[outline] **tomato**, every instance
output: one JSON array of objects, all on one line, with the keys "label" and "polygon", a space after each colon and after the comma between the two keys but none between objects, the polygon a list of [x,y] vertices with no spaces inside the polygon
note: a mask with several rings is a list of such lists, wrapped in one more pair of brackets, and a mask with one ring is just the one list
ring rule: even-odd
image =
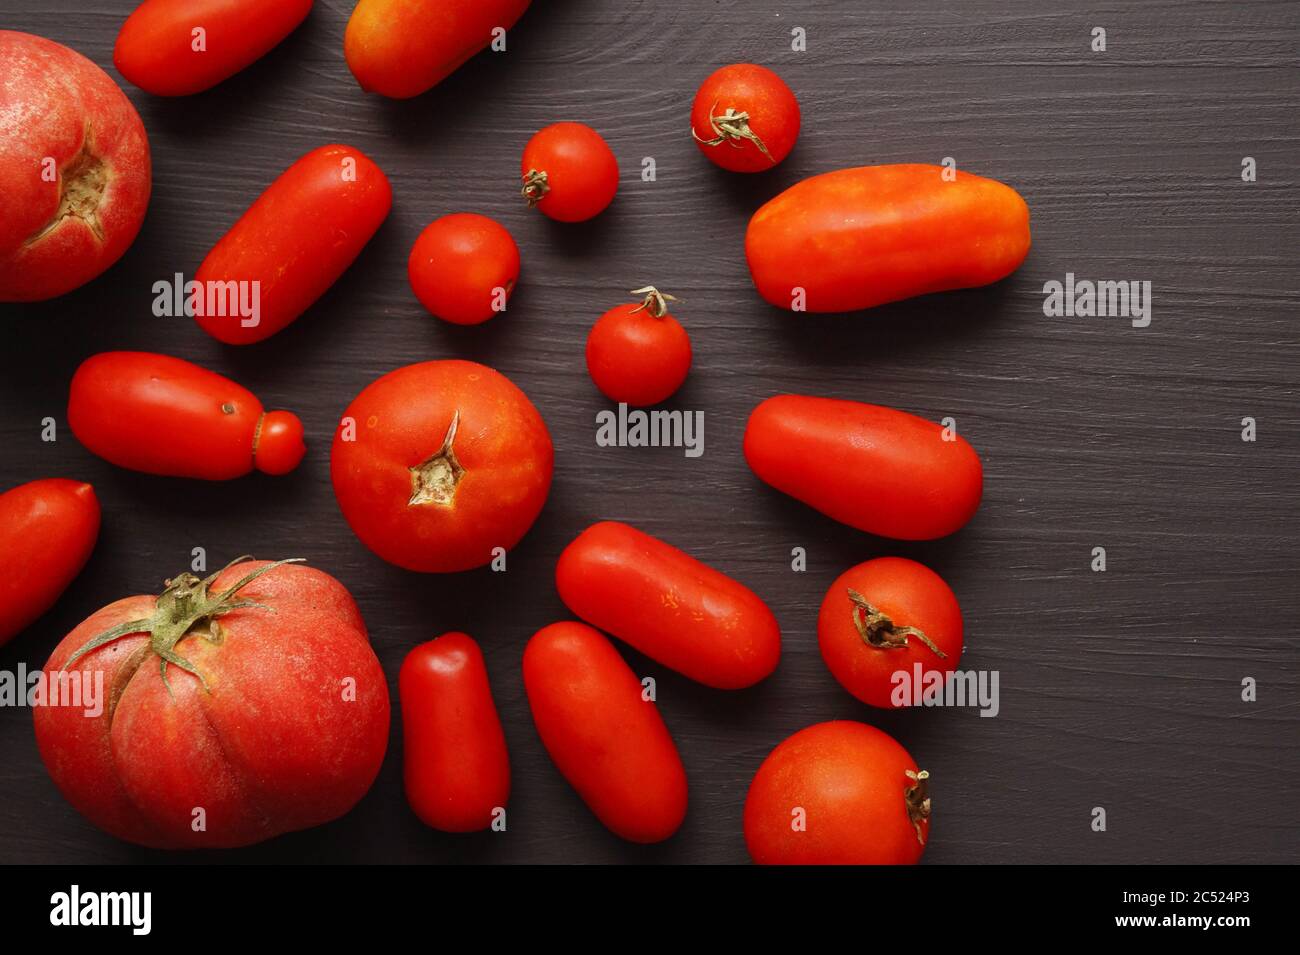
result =
[{"label": "tomato", "polygon": [[404,782],[407,799],[415,813],[426,825],[448,832],[468,832],[489,828],[498,810],[504,809],[510,792],[510,767],[504,734],[492,696],[483,657],[477,643],[465,633],[452,632],[420,645],[408,653],[401,668],[399,680],[404,746]]},{"label": "tomato", "polygon": [[[317,148],[297,160],[268,187],[210,251],[194,275],[202,293],[189,297],[197,323],[212,336],[226,344],[248,344],[266,339],[297,319],[346,271],[385,219],[391,207],[391,187],[382,170],[356,148],[337,144]],[[242,309],[235,294],[256,302],[254,309]]]},{"label": "tomato", "polygon": [[1030,246],[1029,210],[1017,191],[996,181],[939,166],[906,164],[862,167],[831,172],[803,180],[763,205],[751,218],[744,246],[752,278],[761,296],[772,305],[797,311],[842,312],[863,309],[923,294],[986,285],[1008,276],[1024,261]]},{"label": "tomato", "polygon": [[312,8],[312,0],[144,0],[122,25],[113,52],[114,65],[131,84],[159,96],[181,96],[203,91],[238,73],[270,51],[302,23]]},{"label": "tomato", "polygon": [[683,383],[691,365],[692,353],[688,333],[668,311],[667,300],[677,300],[649,285],[630,294],[647,296],[641,303],[616,306],[603,314],[590,331],[586,345],[586,361],[592,380],[603,394],[613,401],[642,406],[658,404],[673,394]]},{"label": "tomato", "polygon": [[454,324],[471,325],[482,323],[502,311],[518,280],[521,254],[509,231],[492,219],[478,214],[461,213],[443,216],[431,223],[416,240],[408,261],[408,273],[411,285],[422,305],[436,316]]},{"label": "tomato", "polygon": [[601,822],[619,837],[635,843],[655,843],[669,838],[680,827],[687,809],[687,778],[676,747],[653,701],[645,699],[642,683],[606,638],[592,628],[577,622],[557,622],[538,631],[525,646],[523,676],[527,697],[539,736],[557,768]]},{"label": "tomato", "polygon": [[794,147],[800,129],[800,111],[798,102],[791,90],[774,71],[754,64],[743,63],[723,66],[707,77],[697,92],[691,111],[691,132],[698,148],[711,161],[723,169],[747,173],[765,171],[780,163]]},{"label": "tomato", "polygon": [[780,629],[775,617],[763,601],[745,586],[666,543],[625,524],[607,520],[590,526],[563,550],[556,567],[557,588],[563,601],[577,616],[614,635],[665,666],[705,685],[725,689],[747,688],[772,673],[780,657]]},{"label": "tomato", "polygon": [[71,383],[67,420],[75,436],[92,452],[118,466],[150,474],[220,480],[243,476],[254,469],[280,476],[295,469],[305,453],[302,422],[292,412],[266,411],[253,393],[226,378],[181,359],[154,353],[119,351],[93,355],[80,365]]},{"label": "tomato", "polygon": [[46,38],[0,29],[0,215],[0,302],[45,300],[62,295],[90,281],[115,263],[134,241],[143,222],[151,190],[150,148],[140,117],[123,92],[105,72],[80,54]]},{"label": "tomato", "polygon": [[590,126],[573,122],[560,122],[546,127],[536,133],[525,146],[521,162],[522,194],[530,207],[536,207],[552,219],[564,222],[586,221],[602,212],[612,201],[618,189],[619,170],[616,158],[603,138]]},{"label": "tomato", "polygon": [[545,423],[529,398],[501,373],[472,361],[444,360],[409,365],[389,373],[367,386],[346,410],[331,452],[331,477],[342,514],[362,542],[383,559],[412,571],[453,572],[482,566],[492,561],[494,548],[512,549],[536,520],[548,496],[553,468],[553,446]]},{"label": "tomato", "polygon": [[48,611],[83,568],[95,546],[100,526],[101,509],[91,484],[58,478],[35,480],[0,493],[0,647]]},{"label": "tomato", "polygon": [[384,758],[390,726],[387,681],[370,645],[365,625],[349,592],[329,574],[296,564],[242,559],[202,580],[187,572],[174,577],[160,596],[131,596],[109,604],[75,627],[53,651],[43,671],[89,687],[99,677],[111,703],[95,713],[75,699],[49,700],[33,709],[37,744],[53,781],[71,804],[97,826],[120,839],[157,848],[223,848],[247,845],[333,820],[348,811],[369,790]]},{"label": "tomato", "polygon": [[750,415],[744,438],[744,455],[751,469],[763,481],[838,521],[872,534],[904,540],[927,540],[945,536],[964,526],[976,512],[982,493],[982,467],[978,455],[965,439],[934,423],[894,409],[852,401],[781,394],[761,402]]},{"label": "tomato", "polygon": [[912,864],[920,860],[930,831],[929,774],[921,771],[906,750],[885,732],[854,721],[830,721],[807,727],[781,742],[762,763],[751,784],[745,802],[743,819],[744,835],[752,859],[759,864],[806,865],[816,864],[847,865]]},{"label": "tomato", "polygon": [[429,90],[492,42],[494,29],[509,30],[529,6],[531,0],[359,0],[345,31],[344,51],[348,67],[364,90],[395,98],[409,98]]}]

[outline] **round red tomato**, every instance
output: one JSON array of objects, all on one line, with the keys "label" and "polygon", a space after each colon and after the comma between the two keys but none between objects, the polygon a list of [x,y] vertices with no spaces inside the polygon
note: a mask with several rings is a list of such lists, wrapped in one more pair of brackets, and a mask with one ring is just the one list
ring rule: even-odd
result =
[{"label": "round red tomato", "polygon": [[639,406],[658,404],[673,394],[683,383],[691,366],[692,354],[689,336],[679,322],[668,312],[667,300],[676,300],[653,287],[645,287],[630,294],[646,296],[642,303],[620,305],[604,313],[590,331],[586,345],[586,361],[592,380],[603,394],[613,401]]},{"label": "round red tomato", "polygon": [[919,861],[929,834],[930,817],[929,778],[900,744],[879,729],[853,721],[830,721],[807,727],[781,742],[762,763],[749,788],[744,807],[743,828],[750,856],[759,864],[818,865],[912,864]]},{"label": "round red tomato", "polygon": [[478,214],[460,213],[440,217],[423,230],[413,246],[408,262],[408,275],[417,299],[434,315],[453,324],[472,325],[484,322],[506,308],[506,303],[518,280],[521,254],[509,231],[492,219]]},{"label": "round red tomato", "polygon": [[616,158],[603,138],[591,127],[576,122],[561,122],[543,128],[530,139],[523,152],[521,167],[523,186],[521,191],[530,207],[536,207],[552,219],[565,222],[577,222],[589,219],[603,211],[613,199],[618,188],[619,170]]},{"label": "round red tomato", "polygon": [[730,171],[759,172],[772,168],[787,156],[795,144],[800,129],[800,109],[794,94],[781,78],[771,70],[754,64],[743,63],[720,67],[704,81],[696,95],[691,112],[691,133],[700,151],[715,164]]},{"label": "round red tomato", "polygon": [[346,520],[363,543],[385,560],[410,570],[426,572],[461,571],[489,564],[496,548],[511,549],[533,524],[547,499],[553,470],[553,446],[545,423],[527,396],[502,374],[484,365],[462,360],[442,360],[409,365],[389,373],[367,386],[345,411],[331,450],[331,474],[336,497]]}]

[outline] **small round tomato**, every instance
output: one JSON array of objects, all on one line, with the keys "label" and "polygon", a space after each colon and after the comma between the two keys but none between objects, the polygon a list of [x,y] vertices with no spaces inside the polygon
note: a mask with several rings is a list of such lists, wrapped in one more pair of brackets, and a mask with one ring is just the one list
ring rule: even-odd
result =
[{"label": "small round tomato", "polygon": [[794,94],[781,78],[771,70],[754,64],[743,63],[720,67],[703,82],[694,100],[691,115],[691,133],[700,151],[716,165],[727,170],[747,173],[767,170],[781,162],[795,145],[800,126],[800,109]]},{"label": "small round tomato", "polygon": [[523,185],[521,193],[531,207],[536,207],[552,219],[565,222],[585,221],[602,212],[612,201],[618,188],[619,170],[617,160],[604,139],[591,127],[576,122],[560,122],[544,128],[535,134],[524,148],[521,165]]},{"label": "small round tomato", "polygon": [[586,361],[591,378],[601,392],[613,401],[640,406],[657,404],[672,395],[683,383],[691,366],[692,352],[688,333],[668,311],[667,301],[675,298],[649,285],[630,294],[646,296],[640,304],[623,304],[605,312],[590,331],[586,345]]},{"label": "small round tomato", "polygon": [[408,275],[417,299],[434,315],[453,324],[472,325],[484,322],[506,308],[506,303],[517,282],[520,270],[520,252],[509,232],[497,222],[485,216],[468,213],[458,213],[441,217],[425,228],[414,244],[408,262]]},{"label": "small round tomato", "polygon": [[929,835],[930,816],[929,777],[895,739],[873,727],[853,721],[830,721],[807,727],[781,742],[762,763],[750,786],[744,806],[743,827],[748,850],[755,863],[798,865],[854,865],[913,864],[919,861]]}]

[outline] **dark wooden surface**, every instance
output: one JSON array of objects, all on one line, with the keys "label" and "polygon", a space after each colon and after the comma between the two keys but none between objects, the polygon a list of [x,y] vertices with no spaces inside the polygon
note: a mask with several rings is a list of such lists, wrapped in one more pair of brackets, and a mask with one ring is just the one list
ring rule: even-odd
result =
[{"label": "dark wooden surface", "polygon": [[[739,821],[746,785],[770,748],[798,728],[829,718],[861,719],[892,732],[934,776],[935,817],[926,862],[1284,862],[1300,849],[1297,557],[1298,378],[1297,7],[1296,3],[855,2],[539,0],[511,33],[507,55],[481,55],[430,94],[404,103],[363,96],[341,58],[349,0],[322,0],[303,27],[263,61],[209,93],[167,102],[128,88],[150,131],[156,184],[145,229],[123,261],[92,285],[46,305],[0,309],[0,487],[55,474],[93,481],[105,507],[103,536],[87,569],[47,617],[0,652],[0,668],[39,666],[69,627],[112,598],[154,590],[202,545],[215,563],[242,553],[305,556],[352,588],[392,685],[407,649],[448,629],[466,629],[484,646],[515,774],[508,833],[453,838],[422,828],[404,805],[397,720],[383,772],[366,799],[342,821],[243,851],[179,857],[132,848],[97,832],[64,803],[39,763],[28,710],[0,710],[0,861],[739,862],[747,859]],[[603,830],[553,768],[532,728],[519,674],[523,644],[538,627],[566,616],[552,585],[555,556],[590,521],[625,519],[745,581],[770,603],[784,628],[784,657],[774,677],[745,692],[709,691],[625,650],[636,671],[658,677],[660,710],[678,743],[692,784],[688,820],[666,845],[634,848]],[[511,376],[536,402],[554,434],[558,463],[550,502],[504,573],[417,576],[381,563],[355,540],[337,511],[328,479],[328,442],[342,408],[373,377],[407,362],[453,356],[485,361]],[[744,226],[758,204],[802,177],[847,165],[946,158],[1018,188],[1031,206],[1034,247],[1023,269],[1002,284],[841,317],[793,317],[765,306],[752,289],[741,251]],[[951,414],[986,462],[986,498],[971,525],[946,541],[903,546],[845,529],[758,483],[739,454],[744,420],[757,401],[783,390],[887,403],[936,419]],[[356,264],[306,316],[271,341],[239,350],[218,345],[187,319],[153,318],[151,283],[193,269],[245,206],[297,155],[331,140],[359,146],[388,172],[395,210]],[[67,381],[86,355],[115,347],[167,351],[224,372],[306,421],[310,455],[294,475],[211,485],[133,475],[91,457],[64,427],[55,445],[38,440],[43,416],[64,420]],[[851,563],[894,552],[930,563],[954,585],[966,617],[966,667],[1001,671],[1001,715],[941,709],[885,714],[857,704],[830,677],[815,648],[815,612],[827,584]],[[653,282],[687,300],[676,312],[694,338],[695,369],[670,406],[705,411],[706,453],[597,448],[593,415],[605,405],[585,374],[582,346],[590,322],[632,288]],[[424,313],[406,283],[407,250],[428,220],[456,210],[482,211],[507,225],[523,249],[523,283],[507,314],[478,329],[452,329]],[[744,178],[719,172],[697,155],[686,126],[696,84],[718,64],[751,59],[777,68],[801,98],[804,131],[792,157],[773,173]],[[624,170],[616,204],[591,225],[564,228],[528,211],[516,197],[519,151],[533,130],[558,119],[587,120],[607,136]],[[111,71],[112,40],[132,0],[0,0],[0,24],[64,41]],[[1145,330],[1118,319],[1045,319],[1042,283],[1065,276],[1153,282],[1155,315]],[[1242,678],[1259,680],[1259,702],[1240,702]],[[808,572],[790,571],[793,546],[808,548]],[[793,26],[808,29],[808,52],[790,51]],[[1258,182],[1241,182],[1242,157],[1257,158]],[[1093,26],[1107,29],[1107,53],[1089,50]],[[657,182],[639,180],[642,157],[657,159]],[[1107,808],[1108,832],[1090,831],[1094,806]],[[1241,441],[1242,417],[1258,419],[1258,441]],[[1095,546],[1107,548],[1108,571],[1090,572]]]}]

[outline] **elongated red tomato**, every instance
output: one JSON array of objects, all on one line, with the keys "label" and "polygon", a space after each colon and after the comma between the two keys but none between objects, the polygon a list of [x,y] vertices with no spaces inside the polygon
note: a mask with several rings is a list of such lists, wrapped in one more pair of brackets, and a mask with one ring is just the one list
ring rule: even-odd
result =
[{"label": "elongated red tomato", "polygon": [[476,642],[464,633],[450,632],[414,648],[403,661],[399,679],[404,745],[404,782],[407,799],[416,815],[427,825],[447,832],[469,832],[487,828],[506,804],[510,790],[510,766],[503,730],[494,704],[482,654]]},{"label": "elongated red tomato", "polygon": [[296,468],[305,453],[302,422],[288,411],[267,412],[253,393],[220,375],[183,360],[155,353],[118,351],[102,353],[88,358],[75,372],[69,393],[68,422],[75,436],[92,452],[118,466],[151,474],[221,480],[242,476],[255,469],[278,476]]},{"label": "elongated red tomato", "polygon": [[725,689],[747,688],[773,672],[780,657],[780,627],[765,602],[743,585],[672,546],[623,523],[608,521],[591,525],[562,552],[555,573],[561,599],[578,616],[613,635],[666,666],[708,686]]},{"label": "elongated red tomato", "polygon": [[227,344],[247,344],[264,340],[287,326],[311,306],[348,268],[385,219],[391,207],[391,186],[381,169],[356,148],[338,144],[324,146],[305,154],[276,179],[211,250],[194,275],[200,291],[189,298],[196,320],[210,335]]},{"label": "elongated red tomato", "polygon": [[858,310],[927,293],[985,285],[1006,277],[1022,263],[1030,247],[1029,210],[1024,200],[1014,189],[995,181],[937,165],[906,164],[860,167],[823,174],[799,182],[758,209],[747,228],[745,250],[754,283],[764,299],[775,306],[796,311],[839,312]]},{"label": "elongated red tomato", "polygon": [[654,703],[643,696],[643,685],[608,640],[592,628],[577,622],[560,622],[537,631],[524,650],[523,673],[526,692],[538,734],[556,766],[596,816],[610,831],[634,843],[654,843],[668,838],[679,828],[687,809],[687,779],[677,749]]},{"label": "elongated red tomato", "polygon": [[859,402],[807,396],[779,395],[761,402],[750,415],[744,438],[744,455],[752,470],[761,480],[841,522],[876,535],[906,540],[926,540],[945,536],[964,526],[976,512],[982,493],[982,468],[979,457],[966,440],[939,425],[898,410]]},{"label": "elongated red tomato", "polygon": [[163,96],[181,96],[203,91],[238,73],[271,50],[301,24],[312,8],[311,0],[144,0],[122,25],[114,49],[114,65],[127,80],[150,93]]},{"label": "elongated red tomato", "polygon": [[46,612],[82,570],[96,543],[100,525],[101,509],[91,484],[59,478],[35,480],[0,493],[0,647]]}]

